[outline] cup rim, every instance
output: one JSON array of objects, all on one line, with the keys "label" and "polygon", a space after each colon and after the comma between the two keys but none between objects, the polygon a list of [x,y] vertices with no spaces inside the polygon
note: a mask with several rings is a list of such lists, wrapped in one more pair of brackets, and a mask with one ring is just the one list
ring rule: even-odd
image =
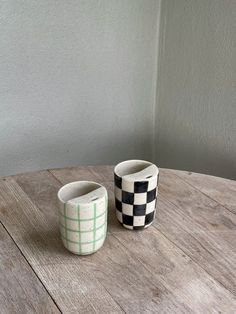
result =
[{"label": "cup rim", "polygon": [[160,174],[159,173],[159,168],[153,163],[149,161],[136,159],[129,159],[131,160],[126,160],[119,163],[114,167],[114,172],[117,176],[122,177],[122,175],[120,175],[118,171],[120,167],[124,165],[129,163],[132,164],[136,163],[140,163],[148,165],[152,166],[150,165],[152,165],[156,167],[156,175]]},{"label": "cup rim", "polygon": [[78,186],[85,183],[89,183],[92,184],[90,183],[97,185],[97,188],[103,187],[104,189],[106,188],[102,185],[94,181],[80,180],[78,181],[73,181],[68,183],[64,185],[59,189],[57,193],[57,197],[60,202],[64,204],[70,202],[70,200],[66,201],[63,200],[61,196],[62,191],[67,188],[74,185],[78,185]]}]

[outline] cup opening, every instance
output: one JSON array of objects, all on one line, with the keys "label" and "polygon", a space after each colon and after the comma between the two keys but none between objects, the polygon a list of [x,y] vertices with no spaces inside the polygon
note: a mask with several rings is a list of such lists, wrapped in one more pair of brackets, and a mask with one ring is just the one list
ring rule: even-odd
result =
[{"label": "cup opening", "polygon": [[[95,182],[87,181],[78,181],[76,182],[72,182],[65,185],[58,191],[58,197],[61,202],[65,203],[74,198],[85,195],[101,187],[101,185]],[[92,201],[96,200],[94,198],[90,200]]]},{"label": "cup opening", "polygon": [[115,174],[119,176],[119,177],[123,177],[123,176],[132,174],[143,170],[151,165],[152,165],[152,163],[147,161],[141,160],[129,160],[122,162],[117,165],[114,170]]}]

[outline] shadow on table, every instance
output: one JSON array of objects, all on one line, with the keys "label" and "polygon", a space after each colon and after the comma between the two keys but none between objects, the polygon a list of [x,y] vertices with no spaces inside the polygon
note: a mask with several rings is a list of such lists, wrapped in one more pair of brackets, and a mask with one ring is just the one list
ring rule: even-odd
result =
[{"label": "shadow on table", "polygon": [[[31,260],[37,264],[53,263],[53,264],[62,262],[62,258],[66,258],[71,259],[77,257],[75,254],[71,253],[65,248],[63,244],[60,236],[60,232],[58,223],[51,224],[47,230],[47,225],[41,226],[37,226],[30,232],[25,236],[23,236],[22,243],[23,241],[23,246],[27,255],[27,259]],[[115,213],[114,204],[109,206],[108,221],[108,229],[107,238],[113,232],[120,232],[125,230],[120,224],[117,219]],[[110,203],[112,204],[112,200]]]}]

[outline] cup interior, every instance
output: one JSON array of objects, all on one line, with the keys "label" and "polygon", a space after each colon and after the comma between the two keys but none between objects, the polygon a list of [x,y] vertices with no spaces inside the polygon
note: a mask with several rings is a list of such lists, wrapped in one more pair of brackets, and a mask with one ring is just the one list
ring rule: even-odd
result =
[{"label": "cup interior", "polygon": [[152,165],[152,163],[147,161],[141,160],[128,160],[118,164],[115,168],[114,171],[117,176],[121,177],[135,173],[143,170],[151,165]]},{"label": "cup interior", "polygon": [[58,193],[58,197],[61,202],[65,203],[77,197],[85,195],[101,187],[101,185],[95,182],[87,181],[79,181],[75,182],[72,182],[65,185],[60,189]]}]

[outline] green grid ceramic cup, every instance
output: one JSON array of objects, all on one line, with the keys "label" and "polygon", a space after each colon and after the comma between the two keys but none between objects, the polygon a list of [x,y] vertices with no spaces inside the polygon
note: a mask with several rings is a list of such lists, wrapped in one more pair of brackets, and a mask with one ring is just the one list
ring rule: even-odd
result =
[{"label": "green grid ceramic cup", "polygon": [[65,247],[71,252],[80,255],[92,254],[102,247],[106,236],[107,228],[107,219],[108,197],[106,188],[96,182],[86,181],[78,181],[76,182],[72,182],[64,186],[58,191],[59,211],[59,218],[61,238]]}]

